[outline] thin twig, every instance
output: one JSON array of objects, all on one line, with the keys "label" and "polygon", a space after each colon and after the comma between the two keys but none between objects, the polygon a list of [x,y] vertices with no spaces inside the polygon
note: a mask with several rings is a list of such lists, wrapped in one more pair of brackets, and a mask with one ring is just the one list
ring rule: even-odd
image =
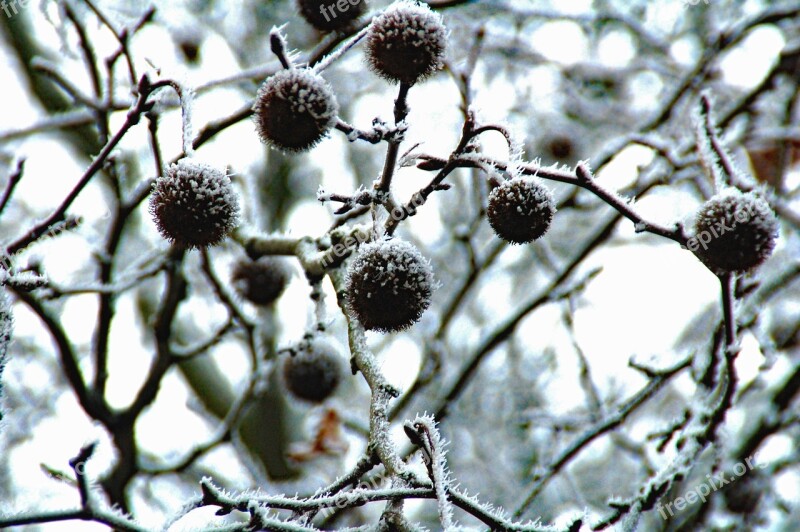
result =
[{"label": "thin twig", "polygon": [[617,427],[631,414],[662,388],[667,381],[691,364],[691,358],[687,358],[676,365],[661,372],[650,380],[644,387],[617,408],[613,409],[613,413],[609,415],[576,439],[549,464],[543,469],[543,473],[535,478],[533,485],[524,499],[514,512],[514,517],[521,517],[530,505],[542,491],[548,482],[558,474],[562,468],[583,450],[591,442],[600,436]]},{"label": "thin twig", "polygon": [[9,176],[2,198],[0,201],[0,213],[2,213],[12,196],[15,188],[19,183],[23,177],[24,171],[25,159],[23,158],[18,161],[15,169]]}]

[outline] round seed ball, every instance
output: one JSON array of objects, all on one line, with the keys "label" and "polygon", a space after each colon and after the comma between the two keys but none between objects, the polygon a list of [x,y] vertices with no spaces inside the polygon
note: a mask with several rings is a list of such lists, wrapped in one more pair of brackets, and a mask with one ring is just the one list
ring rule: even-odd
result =
[{"label": "round seed ball", "polygon": [[289,270],[283,261],[273,257],[265,256],[256,260],[242,259],[235,264],[231,274],[232,284],[238,294],[255,305],[268,305],[278,299],[285,289],[289,280]]},{"label": "round seed ball", "polygon": [[149,210],[159,231],[164,238],[177,245],[188,248],[198,248],[220,243],[238,223],[239,209],[238,198],[232,187],[229,177],[221,170],[188,158],[184,158],[168,167],[166,175],[156,179],[149,205]]},{"label": "round seed ball", "polygon": [[365,13],[366,0],[348,0],[340,4],[337,0],[298,0],[298,5],[301,14],[307,22],[320,31],[331,31],[346,28]]},{"label": "round seed ball", "polygon": [[527,180],[520,177],[505,181],[490,192],[488,200],[487,215],[490,225],[499,237],[514,244],[523,244],[536,240],[545,234],[549,228],[556,211],[554,199],[551,191],[537,180]]},{"label": "round seed ball", "polygon": [[371,69],[380,76],[391,82],[415,83],[431,75],[442,67],[446,48],[447,34],[440,15],[430,10],[427,6],[408,1],[398,1],[373,20],[366,38],[366,58]]},{"label": "round seed ball", "polygon": [[319,337],[315,337],[285,358],[283,364],[283,379],[288,390],[296,397],[315,403],[320,403],[333,394],[342,378],[343,372],[343,358],[338,347],[332,341]]},{"label": "round seed ball", "polygon": [[349,307],[365,329],[383,332],[393,332],[405,329],[417,322],[430,303],[431,295],[435,287],[431,265],[419,252],[415,247],[406,241],[394,239],[390,240],[382,239],[362,246],[358,255],[351,263],[348,269],[346,289],[346,295]]},{"label": "round seed ball", "polygon": [[694,235],[690,243],[690,247],[704,264],[715,273],[744,273],[753,269],[762,264],[773,252],[778,234],[778,224],[774,214],[766,200],[752,192],[745,193],[729,190],[710,199],[699,208],[694,227]]},{"label": "round seed ball", "polygon": [[263,142],[271,147],[289,152],[297,152],[309,150],[318,144],[335,124],[338,111],[338,104],[330,86],[323,78],[306,68],[290,68],[278,72],[265,80],[258,92],[253,108],[257,133]]},{"label": "round seed ball", "polygon": [[565,134],[556,134],[547,138],[543,144],[544,150],[551,159],[558,161],[573,159],[577,149],[574,139],[570,136]]}]

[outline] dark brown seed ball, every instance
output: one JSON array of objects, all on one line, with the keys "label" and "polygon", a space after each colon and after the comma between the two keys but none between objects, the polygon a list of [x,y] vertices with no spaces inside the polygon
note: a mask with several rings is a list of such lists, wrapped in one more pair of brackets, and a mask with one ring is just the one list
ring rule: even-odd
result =
[{"label": "dark brown seed ball", "polygon": [[701,206],[697,213],[693,236],[689,243],[689,247],[704,264],[715,273],[744,273],[753,269],[762,264],[773,252],[778,234],[778,224],[774,214],[766,200],[751,192],[727,191],[713,197]]},{"label": "dark brown seed ball", "polygon": [[392,82],[402,82],[413,84],[431,75],[442,67],[446,49],[447,35],[440,15],[430,10],[427,6],[410,1],[402,0],[394,4],[373,20],[366,38],[366,55],[369,66],[378,75]]},{"label": "dark brown seed ball", "polygon": [[723,491],[724,499],[727,507],[732,513],[744,515],[751,515],[757,510],[763,496],[768,487],[768,483],[758,471],[747,471],[745,476],[738,479]]},{"label": "dark brown seed ball", "polygon": [[287,286],[289,279],[289,271],[284,262],[277,258],[265,256],[254,261],[249,259],[241,259],[234,266],[231,276],[232,283],[238,294],[255,305],[269,305],[279,298]]},{"label": "dark brown seed ball", "polygon": [[413,245],[405,241],[394,239],[390,240],[382,239],[362,246],[358,255],[349,266],[346,288],[346,296],[350,308],[365,329],[383,332],[393,332],[405,329],[417,322],[429,305],[432,292],[436,288],[430,264]]},{"label": "dark brown seed ball", "polygon": [[200,43],[199,41],[188,38],[181,40],[178,44],[179,48],[187,62],[193,64],[198,63],[200,51]]},{"label": "dark brown seed ball", "polygon": [[286,387],[296,397],[315,403],[320,403],[333,394],[342,378],[343,372],[343,357],[335,344],[324,338],[316,337],[303,344],[300,349],[294,351],[285,358],[283,365],[283,376]]},{"label": "dark brown seed ball", "polygon": [[366,5],[366,0],[298,0],[298,5],[301,14],[307,22],[320,31],[331,31],[346,28],[364,14]]},{"label": "dark brown seed ball", "polygon": [[156,179],[149,205],[149,210],[159,231],[164,238],[177,245],[188,248],[198,248],[220,243],[238,223],[239,207],[238,198],[227,175],[222,170],[185,158],[168,167],[166,175]]},{"label": "dark brown seed ball", "polygon": [[490,192],[488,200],[487,215],[490,225],[499,237],[514,244],[523,244],[536,240],[545,234],[550,226],[556,210],[553,194],[542,184],[537,181],[515,178],[505,181]]},{"label": "dark brown seed ball", "polygon": [[298,152],[311,149],[322,140],[335,123],[338,112],[338,104],[331,88],[323,78],[306,68],[291,68],[280,71],[267,79],[259,89],[253,108],[257,133],[265,144],[277,149],[290,152]]},{"label": "dark brown seed ball", "polygon": [[552,159],[561,161],[562,160],[570,159],[576,151],[574,142],[568,135],[556,135],[546,140],[545,145],[545,149]]}]

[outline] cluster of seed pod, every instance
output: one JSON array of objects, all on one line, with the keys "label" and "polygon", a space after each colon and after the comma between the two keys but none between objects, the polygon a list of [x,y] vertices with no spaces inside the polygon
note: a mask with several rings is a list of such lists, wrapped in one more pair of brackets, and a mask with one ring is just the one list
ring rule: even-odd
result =
[{"label": "cluster of seed pod", "polygon": [[[349,265],[347,279],[347,299],[350,310],[366,329],[387,332],[403,330],[417,322],[428,307],[435,284],[430,264],[412,244],[398,239],[379,239],[362,246],[357,256]],[[339,108],[334,92],[328,83],[314,69],[290,66],[266,79],[259,89],[253,109],[257,133],[265,144],[275,149],[290,152],[306,151],[317,145],[335,125]],[[446,47],[447,35],[441,17],[426,6],[412,1],[399,1],[371,21],[365,40],[366,62],[371,70],[389,82],[413,84],[424,80],[442,67]],[[300,12],[310,24],[323,31],[335,30],[353,24],[363,12],[362,3],[353,4],[358,7],[339,14],[333,24],[323,2],[300,0]],[[324,20],[320,18],[319,13],[327,14]]]},{"label": "cluster of seed pod", "polygon": [[[383,332],[398,332],[415,324],[427,309],[436,286],[431,265],[412,244],[398,238],[379,237],[361,246],[347,268],[346,297],[349,310],[365,329]],[[187,158],[169,167],[164,177],[157,178],[149,208],[162,235],[172,243],[191,248],[218,244],[238,222],[238,201],[227,176],[221,171]],[[311,150],[337,125],[339,106],[333,88],[315,69],[284,64],[285,68],[266,79],[259,89],[252,108],[256,132],[263,143],[276,150],[295,153]],[[728,191],[707,201],[697,213],[694,231],[703,244],[692,251],[715,274],[748,272],[768,259],[775,246],[778,224],[767,202],[757,194]],[[389,82],[410,86],[422,81],[443,67],[448,35],[441,17],[426,6],[410,0],[400,0],[371,21],[364,42],[366,63],[370,70]],[[501,181],[493,180],[486,211],[488,222],[498,237],[512,244],[528,244],[547,234],[557,210],[552,192],[537,178],[512,177]],[[297,396],[317,403],[332,393],[340,379],[340,357],[324,341],[309,342],[284,362],[284,379],[289,390]],[[256,305],[269,305],[281,295],[289,276],[284,266],[272,259],[264,258],[238,262],[231,279],[239,295]],[[365,2],[347,0],[347,9],[334,10],[326,0],[298,0],[299,13],[319,31],[337,31],[354,27],[365,12]],[[705,239],[706,233],[713,233],[715,238]]]}]

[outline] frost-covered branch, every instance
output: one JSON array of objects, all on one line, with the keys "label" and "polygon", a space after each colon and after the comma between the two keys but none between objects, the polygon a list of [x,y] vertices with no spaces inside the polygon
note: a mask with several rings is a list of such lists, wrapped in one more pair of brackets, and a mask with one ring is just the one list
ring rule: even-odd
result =
[{"label": "frost-covered branch", "polygon": [[640,390],[603,419],[577,438],[553,460],[535,476],[533,484],[528,493],[514,513],[515,517],[522,516],[530,505],[540,494],[548,482],[558,474],[563,468],[568,463],[590,443],[607,432],[616,428],[626,420],[628,416],[642,406],[664,386],[669,380],[691,364],[691,357],[690,357],[669,368],[660,371]]},{"label": "frost-covered branch", "polygon": [[428,474],[436,493],[440,522],[445,531],[451,530],[455,527],[452,506],[447,494],[450,482],[445,456],[446,452],[444,448],[445,442],[440,436],[433,416],[420,416],[404,424],[404,429],[410,440],[422,450],[424,461],[428,470]]},{"label": "frost-covered branch", "polygon": [[[708,465],[755,452],[773,435],[792,435],[799,417],[790,413],[800,390],[800,374],[785,355],[797,344],[798,323],[775,294],[791,298],[798,265],[776,272],[775,262],[753,272],[773,252],[792,259],[798,225],[791,180],[778,181],[799,159],[790,125],[797,108],[796,6],[766,7],[734,24],[740,5],[689,6],[672,29],[653,26],[628,7],[594,9],[580,15],[466,0],[402,1],[368,14],[364,3],[293,3],[310,27],[294,33],[300,21],[269,20],[275,27],[245,24],[235,32],[152,35],[148,39],[167,39],[203,77],[209,53],[227,39],[236,72],[198,80],[195,91],[160,72],[172,67],[160,57],[142,57],[136,32],[149,22],[171,30],[152,9],[108,15],[96,0],[44,12],[65,53],[54,61],[24,28],[33,8],[0,22],[44,109],[55,116],[35,119],[35,126],[0,134],[0,141],[79,126],[84,169],[41,220],[19,186],[24,170],[22,161],[11,175],[0,200],[3,228],[18,232],[1,258],[0,284],[17,297],[3,301],[0,372],[13,379],[0,407],[12,442],[14,410],[38,407],[24,403],[30,382],[25,363],[57,369],[85,412],[109,437],[98,444],[113,457],[106,474],[93,483],[82,467],[95,449],[89,444],[71,461],[72,475],[54,475],[76,485],[77,510],[0,517],[0,528],[80,519],[123,531],[145,529],[125,515],[108,509],[105,500],[126,512],[162,495],[152,476],[181,489],[182,508],[163,529],[191,517],[235,515],[210,525],[225,530],[310,531],[331,528],[338,519],[378,530],[423,530],[425,526],[456,531],[469,518],[492,530],[556,530],[536,522],[514,522],[538,503],[543,518],[569,526],[644,528],[651,525],[649,512]],[[563,365],[553,344],[531,356],[521,324],[569,298],[571,306],[603,281],[592,261],[614,238],[618,222],[630,219],[636,232],[648,232],[689,248],[720,279],[722,319],[709,307],[708,328],[674,351],[700,353],[663,370],[629,361],[646,384],[617,394],[607,390],[589,350],[573,338],[580,364],[574,383],[584,386],[590,411],[557,413],[538,371],[544,364]],[[247,129],[230,127],[254,117],[259,137],[268,145],[267,171],[245,158],[219,172],[229,199],[242,191],[257,193],[247,212],[267,227],[242,219],[243,227],[232,231],[225,222],[198,228],[198,239],[227,227],[221,238],[185,246],[167,233],[154,211],[151,216],[170,247],[155,245],[148,223],[139,223],[148,196],[160,198],[173,163],[203,149],[203,156],[224,152],[230,139],[246,149]],[[194,397],[216,420],[171,457],[153,452],[141,432],[144,412],[160,415],[172,369],[203,375],[188,379]],[[351,369],[368,400],[350,383],[318,401],[301,393],[286,368],[312,341],[347,331]],[[527,35],[554,21],[584,35],[591,51],[602,39],[626,39],[639,51],[624,66],[608,67],[588,56],[584,64],[566,66],[532,44]],[[733,51],[757,28],[782,35],[778,63],[753,88],[727,85],[725,53]],[[263,286],[247,294],[239,266],[270,265],[270,255],[293,257],[305,273],[308,298],[276,304]],[[72,229],[103,225],[99,246],[92,235],[72,232],[94,254],[76,269],[76,281],[50,270],[50,257],[33,256],[28,266],[16,266],[33,245]],[[565,474],[580,459],[594,458],[591,450],[609,434],[609,453],[632,456],[636,473],[618,468],[630,488],[624,498],[609,497],[608,489]],[[291,225],[298,201],[311,198],[319,172],[333,181],[342,158],[357,170],[350,192],[330,193],[319,189],[317,200],[335,204],[333,222],[299,236]],[[145,377],[126,407],[112,407],[117,398],[114,351],[133,323],[143,326]],[[228,444],[244,443],[251,420],[263,445],[250,456],[231,444],[235,458],[262,490],[230,493],[191,474],[219,475],[212,451],[229,452]],[[687,232],[681,224],[656,223],[631,200],[657,188],[706,200]],[[752,181],[735,163],[721,129],[735,122],[747,143],[751,137],[782,145]],[[629,189],[613,191],[594,176],[634,144],[652,156]],[[756,260],[726,268],[706,248],[720,245],[744,204],[757,220],[731,242],[725,260],[743,258],[741,242],[757,240]],[[359,60],[392,89],[384,95],[387,108],[394,102],[392,123],[347,116],[365,111],[362,91],[379,94],[360,77]],[[189,194],[174,198],[176,227],[218,209],[202,201],[207,185],[202,172],[174,182],[190,183]],[[41,321],[56,358],[39,338],[10,336],[13,312],[24,307]],[[739,341],[755,342],[765,361],[751,380],[736,375]],[[283,425],[313,430],[312,451],[285,453]],[[88,217],[85,225],[67,213],[93,201],[94,189],[111,203],[102,223]],[[405,394],[391,384],[395,351],[422,352],[421,369],[413,355],[400,363],[412,384]],[[677,60],[668,43],[706,34],[690,64]],[[73,304],[98,303],[87,323],[91,340],[72,330]],[[552,77],[558,98],[535,101],[540,87],[525,78],[536,68]],[[459,480],[490,494],[493,504],[518,504],[515,518],[456,487]],[[410,220],[436,191],[441,208],[430,227]],[[545,231],[523,240],[498,229],[498,217],[514,229],[538,220]],[[489,457],[485,468],[504,472],[502,487],[480,476],[470,457]],[[443,158],[419,152],[435,135],[456,145]],[[277,351],[278,335],[296,331],[305,305],[306,335]],[[314,392],[329,386],[318,365],[299,377]],[[691,365],[693,390],[660,391]],[[418,126],[428,105],[451,114],[434,117],[436,132]],[[557,210],[568,231],[533,243],[546,233]],[[481,123],[474,102],[510,115]],[[743,428],[724,425],[733,408],[751,413]],[[796,456],[790,453],[774,462],[771,472],[796,470]],[[707,503],[694,521],[699,527],[717,517],[718,506]],[[424,181],[400,183],[408,165],[430,173]],[[535,408],[546,419],[545,428],[515,421]],[[341,315],[329,316],[326,278],[331,280]],[[209,12],[197,10],[185,27],[209,28]],[[361,458],[350,468],[337,452],[348,443]],[[551,494],[552,480],[563,477],[578,489]],[[267,41],[274,55],[267,62],[249,47]],[[500,155],[488,156],[481,146],[501,135]],[[230,368],[214,367],[223,351],[237,350]],[[403,422],[409,405],[434,413]],[[225,96],[232,106],[215,116],[215,96]],[[419,87],[426,78],[444,69],[443,83]],[[401,425],[418,449],[394,440]],[[191,113],[209,117],[194,135]],[[651,307],[640,312],[651,321],[667,320]],[[728,429],[744,443],[732,447],[723,439]],[[406,313],[412,317],[395,323],[377,316]],[[183,140],[170,122],[179,107]],[[96,45],[99,34],[110,33],[110,50]],[[435,10],[460,6],[456,16],[444,18]],[[710,181],[741,189],[725,196]],[[541,181],[558,182],[559,202]],[[640,440],[639,415],[647,416],[648,431]],[[304,157],[331,133],[339,138]],[[135,126],[145,116],[148,130],[136,138]],[[689,135],[689,109],[695,111],[695,136]],[[443,422],[452,448],[445,461]],[[370,255],[379,243],[395,254]],[[288,7],[256,12],[269,19]],[[581,188],[598,198],[586,207]],[[577,333],[559,320],[556,333]],[[407,201],[396,200],[399,189],[413,192]],[[161,88],[171,88],[167,98],[153,98]],[[542,445],[557,449],[542,461]],[[272,495],[280,487],[298,495]],[[26,187],[36,150],[30,152]]]},{"label": "frost-covered branch", "polygon": [[[522,174],[574,185],[590,191],[634,223],[637,232],[647,232],[670,239],[685,247],[688,241],[688,237],[684,232],[682,226],[678,224],[671,228],[646,219],[637,212],[625,199],[601,186],[593,177],[589,168],[585,163],[578,163],[573,171],[550,167],[544,167],[534,163],[519,164],[518,170]],[[478,154],[474,155],[470,154],[446,160],[427,155],[418,157],[425,162],[433,162],[451,167],[479,168],[484,170],[491,169],[502,171],[506,171],[508,167],[506,162],[494,160]]]},{"label": "frost-covered branch", "polygon": [[389,473],[404,478],[408,477],[408,472],[391,438],[389,416],[389,402],[399,396],[399,391],[385,379],[377,360],[366,344],[365,333],[359,321],[351,316],[344,294],[346,280],[341,267],[328,272],[336,292],[339,304],[346,318],[348,327],[348,336],[351,354],[351,363],[354,371],[360,372],[371,389],[370,414],[370,444]]},{"label": "frost-covered branch", "polygon": [[0,200],[0,213],[2,213],[11,198],[16,187],[22,179],[24,172],[25,159],[18,160],[14,171],[8,176],[8,180],[1,199]]},{"label": "frost-covered branch", "polygon": [[164,83],[158,82],[152,83],[146,75],[140,79],[138,86],[138,99],[128,112],[125,122],[108,142],[79,179],[77,183],[61,203],[58,208],[43,221],[38,223],[25,234],[5,248],[8,254],[14,254],[25,248],[45,234],[56,224],[64,220],[68,209],[83,190],[101,169],[112,152],[132,128],[138,124],[143,114],[149,110],[153,104],[150,100],[151,94],[158,89],[164,87]]},{"label": "frost-covered branch", "polygon": [[47,512],[27,512],[17,516],[0,514],[0,529],[13,527],[69,521],[78,521],[95,522],[104,524],[113,529],[130,532],[151,532],[146,528],[141,526],[134,520],[113,509],[106,508],[104,504],[96,501],[86,472],[86,463],[91,457],[97,445],[93,443],[83,447],[77,455],[69,461],[70,466],[74,471],[81,502],[81,509]]}]

